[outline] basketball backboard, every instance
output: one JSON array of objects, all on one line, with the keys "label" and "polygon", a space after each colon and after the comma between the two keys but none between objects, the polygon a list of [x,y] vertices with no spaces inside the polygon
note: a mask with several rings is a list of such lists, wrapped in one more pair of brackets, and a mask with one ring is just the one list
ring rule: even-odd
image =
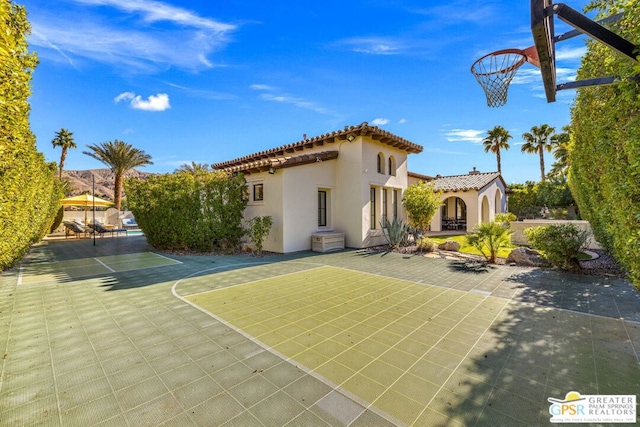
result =
[{"label": "basketball backboard", "polygon": [[[546,96],[548,102],[555,102],[557,90],[581,88],[588,86],[611,84],[621,81],[620,76],[608,76],[565,82],[558,85],[556,77],[556,69],[555,44],[583,34],[609,47],[635,61],[639,61],[637,53],[640,47],[608,29],[603,25],[615,22],[623,17],[621,13],[602,19],[596,22],[563,3],[552,4],[552,0],[531,0],[531,29],[535,45],[525,49],[502,49],[483,56],[472,64],[471,71],[484,90],[489,107],[496,107],[506,104],[508,88],[516,72],[524,63],[528,63],[540,69]],[[554,25],[555,16],[575,29],[556,36]],[[640,80],[640,74],[626,79]]]},{"label": "basketball backboard", "polygon": [[554,15],[551,9],[552,5],[552,0],[531,0],[531,29],[539,61],[542,79],[544,85],[546,96],[548,102],[554,102],[556,98],[556,78],[554,28]]}]

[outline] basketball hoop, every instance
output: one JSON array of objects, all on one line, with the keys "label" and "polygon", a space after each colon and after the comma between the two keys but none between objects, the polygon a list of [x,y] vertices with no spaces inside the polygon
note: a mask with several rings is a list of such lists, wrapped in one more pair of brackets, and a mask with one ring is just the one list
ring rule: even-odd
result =
[{"label": "basketball hoop", "polygon": [[488,107],[498,107],[506,104],[508,88],[516,72],[525,62],[529,62],[539,67],[539,63],[535,46],[523,50],[519,49],[505,49],[490,53],[477,60],[471,67],[471,72],[485,91]]}]

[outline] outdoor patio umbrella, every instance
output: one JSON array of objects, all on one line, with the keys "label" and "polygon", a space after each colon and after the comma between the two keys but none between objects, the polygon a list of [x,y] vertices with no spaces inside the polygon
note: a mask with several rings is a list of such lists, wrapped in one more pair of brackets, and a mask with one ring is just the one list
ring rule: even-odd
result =
[{"label": "outdoor patio umbrella", "polygon": [[84,207],[85,213],[85,224],[87,221],[87,208],[95,206],[98,207],[106,207],[114,205],[112,202],[93,196],[89,194],[84,194],[82,195],[74,196],[65,198],[60,200],[61,206],[77,206]]}]

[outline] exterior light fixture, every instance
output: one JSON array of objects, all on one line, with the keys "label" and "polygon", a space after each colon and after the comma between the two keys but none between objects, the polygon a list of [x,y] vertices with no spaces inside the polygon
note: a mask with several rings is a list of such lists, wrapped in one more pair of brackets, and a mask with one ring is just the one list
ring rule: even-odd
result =
[{"label": "exterior light fixture", "polygon": [[349,134],[347,137],[348,141],[351,142],[356,138],[353,134]]},{"label": "exterior light fixture", "polygon": [[272,167],[271,167],[270,167],[268,171],[268,173],[273,175],[274,173],[275,175],[276,169]]}]

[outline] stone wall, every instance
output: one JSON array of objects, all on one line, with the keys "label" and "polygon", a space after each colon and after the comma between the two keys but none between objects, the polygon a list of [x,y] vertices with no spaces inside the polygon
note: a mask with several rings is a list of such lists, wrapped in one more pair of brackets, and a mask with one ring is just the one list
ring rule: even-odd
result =
[{"label": "stone wall", "polygon": [[512,235],[512,243],[519,245],[528,245],[528,240],[523,230],[526,228],[556,224],[565,224],[569,223],[577,226],[582,229],[587,229],[589,236],[587,243],[587,249],[603,249],[593,236],[590,225],[588,221],[580,220],[560,220],[526,219],[521,221],[515,221],[510,223],[510,228],[515,231]]}]

